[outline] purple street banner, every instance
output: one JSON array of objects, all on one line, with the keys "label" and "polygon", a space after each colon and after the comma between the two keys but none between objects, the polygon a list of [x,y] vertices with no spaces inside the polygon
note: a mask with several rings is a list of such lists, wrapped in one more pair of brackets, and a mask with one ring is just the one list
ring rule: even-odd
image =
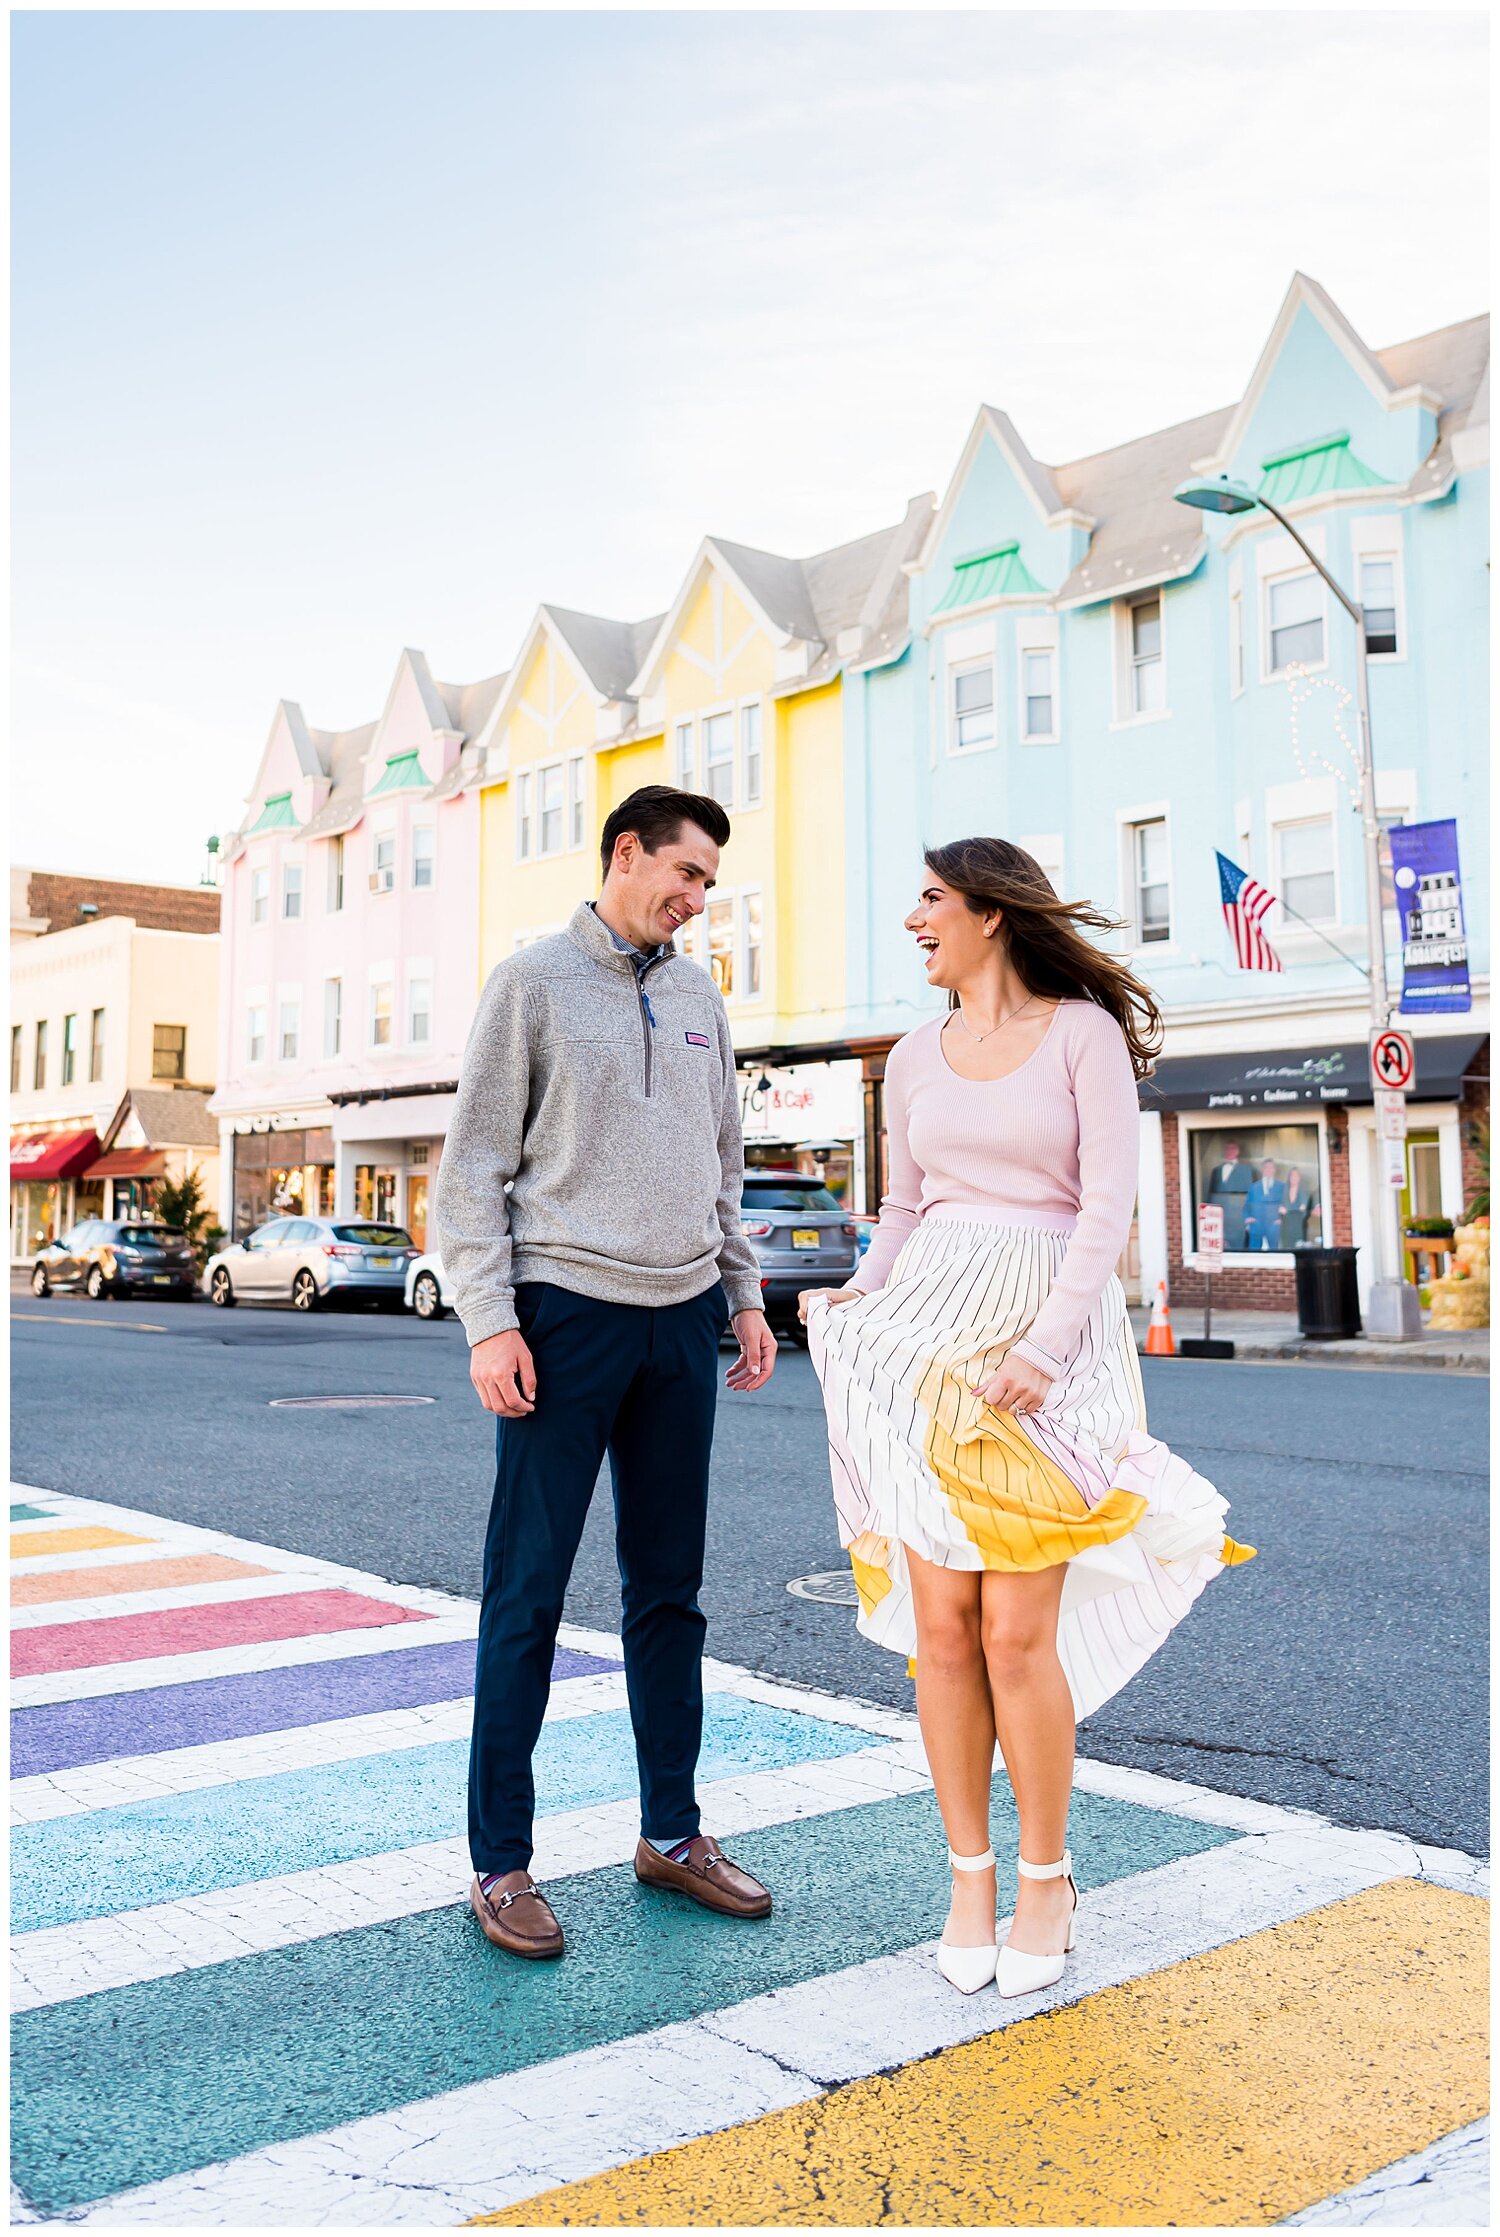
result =
[{"label": "purple street banner", "polygon": [[1400,1011],[1405,1014],[1469,1012],[1471,998],[1459,862],[1456,820],[1391,826],[1389,836],[1402,942],[1403,978]]}]

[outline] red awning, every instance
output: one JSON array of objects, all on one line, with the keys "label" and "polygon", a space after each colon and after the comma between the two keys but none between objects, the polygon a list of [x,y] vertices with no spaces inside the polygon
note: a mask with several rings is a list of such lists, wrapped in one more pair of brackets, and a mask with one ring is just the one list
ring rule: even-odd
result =
[{"label": "red awning", "polygon": [[88,1168],[82,1177],[88,1180],[111,1178],[162,1178],[166,1172],[165,1157],[161,1152],[146,1148],[116,1149],[107,1152]]},{"label": "red awning", "polygon": [[12,1140],[10,1152],[11,1177],[13,1181],[51,1181],[77,1178],[98,1156],[99,1138],[93,1128],[85,1131],[58,1135],[36,1135]]}]

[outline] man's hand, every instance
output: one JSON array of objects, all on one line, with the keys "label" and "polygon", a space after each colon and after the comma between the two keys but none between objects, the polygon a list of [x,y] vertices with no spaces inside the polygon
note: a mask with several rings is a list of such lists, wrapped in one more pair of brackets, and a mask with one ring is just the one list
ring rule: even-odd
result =
[{"label": "man's hand", "polygon": [[862,1296],[865,1292],[853,1287],[836,1289],[811,1289],[800,1292],[798,1296],[798,1317],[803,1325],[807,1325],[809,1305],[814,1298],[824,1298],[828,1304],[841,1304]]},{"label": "man's hand", "polygon": [[732,1326],[740,1347],[739,1354],[726,1376],[726,1387],[749,1392],[760,1388],[769,1380],[773,1370],[778,1347],[765,1316],[758,1308],[742,1310],[732,1318]]},{"label": "man's hand", "polygon": [[505,1418],[520,1418],[535,1411],[536,1378],[532,1355],[518,1330],[508,1330],[490,1337],[473,1346],[470,1352],[470,1376],[486,1410]]},{"label": "man's hand", "polygon": [[1043,1405],[1051,1389],[1051,1379],[1031,1363],[1018,1359],[1004,1362],[995,1374],[982,1384],[973,1386],[988,1405],[995,1410],[1015,1415],[1035,1412]]}]

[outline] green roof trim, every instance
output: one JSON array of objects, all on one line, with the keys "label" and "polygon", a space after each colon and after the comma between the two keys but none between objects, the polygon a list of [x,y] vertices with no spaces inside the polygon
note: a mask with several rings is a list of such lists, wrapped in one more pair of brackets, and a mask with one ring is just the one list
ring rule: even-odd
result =
[{"label": "green roof trim", "polygon": [[1262,461],[1261,493],[1275,503],[1313,496],[1329,491],[1393,486],[1386,478],[1378,475],[1351,451],[1349,432],[1341,432],[1275,454]]},{"label": "green roof trim", "polygon": [[278,828],[297,828],[297,819],[291,808],[291,796],[290,791],[269,797],[264,801],[259,819],[248,829],[247,836]]},{"label": "green roof trim", "polygon": [[932,610],[936,613],[970,605],[995,597],[1014,595],[1039,595],[1043,589],[1020,559],[1018,541],[1014,540],[967,556],[954,563],[953,579]]},{"label": "green roof trim", "polygon": [[368,797],[406,789],[426,788],[428,781],[421,770],[419,752],[412,751],[388,759],[382,776],[372,788]]}]

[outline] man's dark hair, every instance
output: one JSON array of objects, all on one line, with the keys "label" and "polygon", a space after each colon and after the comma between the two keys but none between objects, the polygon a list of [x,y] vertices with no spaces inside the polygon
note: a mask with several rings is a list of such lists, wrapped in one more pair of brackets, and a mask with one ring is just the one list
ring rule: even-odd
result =
[{"label": "man's dark hair", "polygon": [[685,823],[692,823],[722,849],[730,835],[730,821],[721,804],[712,798],[656,784],[639,787],[609,814],[601,834],[601,861],[604,874],[608,876],[618,838],[626,832],[635,833],[646,852],[653,854],[674,841]]}]

